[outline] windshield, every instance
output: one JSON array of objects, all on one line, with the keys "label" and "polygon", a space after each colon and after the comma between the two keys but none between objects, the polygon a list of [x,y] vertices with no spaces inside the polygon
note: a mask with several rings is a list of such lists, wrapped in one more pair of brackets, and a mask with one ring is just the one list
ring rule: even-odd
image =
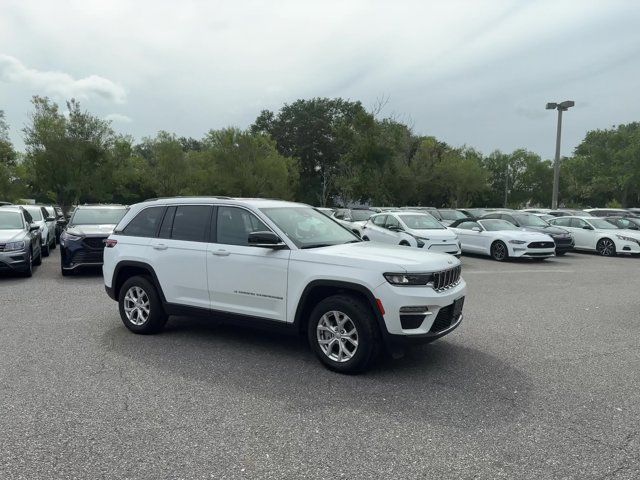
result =
[{"label": "windshield", "polygon": [[544,227],[548,226],[547,222],[546,222],[541,218],[537,216],[533,215],[516,214],[514,217],[517,222],[523,226],[534,227]]},{"label": "windshield", "polygon": [[600,229],[605,229],[610,230],[615,229],[619,229],[619,227],[603,219],[593,218],[589,218],[588,222],[595,228]]},{"label": "windshield", "polygon": [[483,216],[487,214],[489,212],[483,209],[468,209],[467,212],[474,217],[478,218]]},{"label": "windshield", "polygon": [[120,208],[80,208],[76,209],[70,223],[72,225],[108,225],[117,224],[125,214],[127,210],[125,207]]},{"label": "windshield", "polygon": [[280,208],[265,208],[261,210],[269,219],[275,223],[298,248],[311,248],[355,242],[361,241],[356,235],[316,210],[308,207],[284,207]]},{"label": "windshield", "polygon": [[351,210],[351,217],[352,221],[365,221],[369,219],[375,212],[368,210]]},{"label": "windshield", "polygon": [[485,220],[481,220],[477,223],[479,223],[488,231],[516,230],[520,230],[511,223],[507,221],[499,219],[487,219]]},{"label": "windshield", "polygon": [[405,224],[409,229],[414,229],[418,230],[423,229],[446,229],[436,220],[431,215],[409,214],[400,214],[399,217]]},{"label": "windshield", "polygon": [[28,206],[22,207],[29,212],[32,217],[34,221],[39,221],[43,220],[43,217],[42,212],[40,207]]},{"label": "windshield", "polygon": [[7,211],[0,211],[0,230],[7,230],[22,229],[23,225],[21,216],[19,212]]},{"label": "windshield", "polygon": [[440,216],[441,214],[442,219],[447,220],[454,220],[467,218],[468,217],[461,212],[454,210],[439,210]]}]

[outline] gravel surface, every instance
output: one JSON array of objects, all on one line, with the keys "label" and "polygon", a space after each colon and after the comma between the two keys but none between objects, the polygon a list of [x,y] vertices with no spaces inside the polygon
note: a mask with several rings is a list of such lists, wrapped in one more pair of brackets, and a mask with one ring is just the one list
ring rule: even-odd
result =
[{"label": "gravel surface", "polygon": [[640,478],[640,332],[639,259],[573,254],[539,263],[524,261],[502,264],[481,257],[462,257],[469,290],[462,327],[433,344],[413,349],[401,360],[382,359],[372,371],[362,376],[342,376],[325,370],[300,339],[222,325],[201,319],[172,318],[161,335],[133,336],[120,322],[116,304],[106,296],[99,271],[66,278],[60,276],[58,254],[56,250],[29,279],[0,276],[0,479],[13,479],[315,478],[621,479]]}]

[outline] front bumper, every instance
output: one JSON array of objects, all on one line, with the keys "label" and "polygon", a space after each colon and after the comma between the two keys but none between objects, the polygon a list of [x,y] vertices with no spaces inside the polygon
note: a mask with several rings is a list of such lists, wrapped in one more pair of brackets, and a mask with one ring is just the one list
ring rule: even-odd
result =
[{"label": "front bumper", "polygon": [[20,271],[25,269],[28,265],[28,254],[26,250],[20,250],[22,251],[0,252],[0,271]]},{"label": "front bumper", "polygon": [[103,237],[84,237],[79,240],[61,240],[60,245],[61,263],[61,267],[66,270],[73,270],[82,267],[100,267],[103,263],[104,247],[97,247],[98,244],[102,244]]},{"label": "front bumper", "polygon": [[[373,291],[375,298],[380,300],[385,311],[383,318],[387,332],[392,336],[399,336],[417,339],[421,338],[425,341],[431,341],[453,330],[455,326],[445,333],[439,332],[434,339],[432,328],[438,317],[439,311],[451,307],[455,301],[466,296],[466,282],[461,278],[458,284],[442,292],[438,292],[427,286],[413,286],[409,287],[395,286],[385,282]],[[402,307],[417,307],[420,306],[426,307],[428,312],[419,324],[409,325],[417,328],[403,328],[403,322],[400,311]],[[451,325],[459,323],[457,319],[451,319]],[[405,320],[404,327],[408,326]]]},{"label": "front bumper", "polygon": [[530,248],[525,245],[522,246],[518,245],[511,245],[510,243],[509,247],[509,256],[515,258],[547,258],[555,256],[555,247],[549,248]]}]

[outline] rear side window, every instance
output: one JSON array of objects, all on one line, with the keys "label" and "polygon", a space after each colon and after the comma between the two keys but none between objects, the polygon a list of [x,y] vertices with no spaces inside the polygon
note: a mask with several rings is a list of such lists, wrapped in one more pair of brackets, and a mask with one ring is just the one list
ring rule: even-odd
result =
[{"label": "rear side window", "polygon": [[570,226],[574,228],[582,228],[586,226],[587,226],[587,224],[584,220],[575,218],[573,218],[572,220],[571,218],[571,222]]},{"label": "rear side window", "polygon": [[218,209],[217,226],[217,243],[232,245],[248,246],[248,237],[249,233],[259,231],[271,231],[260,219],[251,213],[241,208],[220,206]]},{"label": "rear side window", "polygon": [[552,221],[552,224],[557,226],[570,227],[571,225],[571,219],[569,218],[558,217],[558,218]]},{"label": "rear side window", "polygon": [[138,213],[130,223],[124,228],[123,233],[124,235],[140,237],[156,237],[160,223],[162,219],[165,207],[151,207],[145,209]]},{"label": "rear side window", "polygon": [[203,205],[186,205],[177,207],[174,217],[172,229],[171,238],[175,240],[179,240],[199,242],[206,242],[206,233],[209,223],[211,207]]}]

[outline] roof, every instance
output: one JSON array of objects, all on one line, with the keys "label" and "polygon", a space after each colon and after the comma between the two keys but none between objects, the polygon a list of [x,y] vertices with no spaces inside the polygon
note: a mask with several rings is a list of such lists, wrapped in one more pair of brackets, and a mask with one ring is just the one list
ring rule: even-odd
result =
[{"label": "roof", "polygon": [[116,204],[87,204],[85,205],[79,205],[74,208],[77,209],[90,208],[94,209],[96,208],[113,209],[119,209],[128,207],[126,205]]},{"label": "roof", "polygon": [[227,197],[201,196],[199,197],[170,197],[151,199],[140,203],[146,205],[153,204],[157,205],[174,204],[190,204],[194,203],[207,204],[230,205],[244,205],[256,208],[270,208],[293,207],[305,207],[314,208],[306,204],[281,200],[261,198],[235,198]]}]

